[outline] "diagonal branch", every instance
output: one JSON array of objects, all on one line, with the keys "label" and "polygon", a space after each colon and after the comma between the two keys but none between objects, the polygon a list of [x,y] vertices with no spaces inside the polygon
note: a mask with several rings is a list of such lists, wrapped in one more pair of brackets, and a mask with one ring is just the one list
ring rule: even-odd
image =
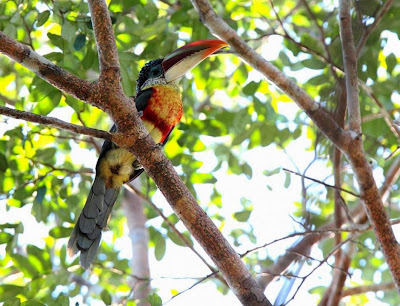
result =
[{"label": "diagonal branch", "polygon": [[[5,35],[4,33],[0,31],[0,52],[7,56],[16,62],[22,65],[43,79],[47,82],[65,93],[69,94],[83,101],[89,101],[92,84],[74,75],[54,64],[25,45],[22,44]],[[90,103],[95,106],[97,105]]]},{"label": "diagonal branch", "polygon": [[302,174],[291,170],[286,168],[282,168],[282,170],[296,175],[301,177],[315,182],[323,185],[329,188],[332,188],[338,191],[342,191],[352,195],[359,198],[360,196],[357,194],[349,190],[336,186],[328,184],[324,182]]},{"label": "diagonal branch", "polygon": [[368,292],[387,291],[395,289],[395,285],[392,281],[387,283],[376,284],[368,285],[364,285],[362,286],[349,288],[344,290],[342,297],[344,297],[352,295],[362,294]]},{"label": "diagonal branch", "polygon": [[366,30],[362,33],[362,36],[359,41],[357,47],[356,52],[358,57],[362,56],[361,55],[361,52],[370,35],[381,21],[384,16],[390,8],[393,2],[393,0],[386,0],[386,1],[378,13],[374,18],[374,22],[368,26],[367,26]]},{"label": "diagonal branch", "polygon": [[100,130],[77,125],[66,122],[61,120],[57,118],[39,115],[24,111],[14,109],[2,106],[0,106],[0,114],[1,114],[18,119],[22,119],[26,121],[33,122],[66,130],[76,133],[109,140],[112,140],[112,134],[108,132]]},{"label": "diagonal branch", "polygon": [[358,134],[361,134],[361,117],[358,96],[358,86],[357,65],[357,61],[351,25],[350,6],[350,0],[340,0],[340,32],[343,54],[344,67],[346,84],[349,125],[350,129]]},{"label": "diagonal branch", "polygon": [[210,31],[224,40],[232,47],[245,62],[260,72],[277,86],[295,102],[313,121],[328,138],[337,146],[343,150],[347,150],[351,140],[350,133],[341,129],[328,112],[313,99],[301,88],[274,65],[267,61],[247,44],[221,17],[216,14],[208,0],[192,0],[192,3],[198,12],[202,21],[210,30]]}]

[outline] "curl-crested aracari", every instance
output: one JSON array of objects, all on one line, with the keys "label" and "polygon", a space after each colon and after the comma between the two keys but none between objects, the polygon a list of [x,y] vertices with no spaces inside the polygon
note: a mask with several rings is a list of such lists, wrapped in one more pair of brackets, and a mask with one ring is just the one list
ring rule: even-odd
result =
[{"label": "curl-crested aracari", "polygon": [[[218,40],[204,40],[191,43],[176,50],[163,59],[159,59],[148,62],[141,70],[138,77],[135,100],[135,104],[144,125],[157,144],[165,145],[170,134],[181,118],[183,110],[179,82],[183,75],[196,66],[203,60],[216,51],[226,46],[225,42]],[[84,268],[88,268],[95,257],[100,243],[102,230],[106,227],[114,204],[118,196],[120,188],[123,184],[131,181],[139,176],[144,170],[134,155],[124,148],[120,148],[110,141],[106,140],[103,145],[96,166],[96,175],[85,205],[68,242],[68,249],[71,256],[81,251],[80,262]],[[115,124],[110,131],[116,132]]]}]

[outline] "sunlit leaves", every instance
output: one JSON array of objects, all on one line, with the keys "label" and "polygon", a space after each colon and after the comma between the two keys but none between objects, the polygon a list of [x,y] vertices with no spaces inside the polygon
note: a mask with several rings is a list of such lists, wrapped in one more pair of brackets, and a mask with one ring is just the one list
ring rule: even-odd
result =
[{"label": "sunlit leaves", "polygon": [[49,233],[50,236],[56,239],[68,237],[71,235],[72,231],[72,229],[71,228],[67,228],[60,226],[56,227],[55,227],[50,230]]},{"label": "sunlit leaves", "polygon": [[[8,284],[2,284],[4,285],[0,285],[0,301],[3,302],[14,297],[23,291],[25,287],[21,286],[14,285]],[[9,301],[7,305],[20,305],[19,302],[19,300],[15,299],[11,300],[13,301]]]},{"label": "sunlit leaves", "polygon": [[[185,183],[223,231],[232,220],[236,225],[228,234],[236,247],[257,241],[250,223],[254,217],[252,203],[245,201],[226,215],[222,213],[228,205],[216,179],[220,175],[238,176],[250,185],[259,173],[265,173],[263,179],[276,181],[290,192],[298,182],[291,174],[282,171],[283,164],[277,168],[253,169],[253,161],[246,160],[246,153],[260,147],[277,150],[314,150],[324,167],[331,168],[330,155],[333,149],[301,111],[285,109],[292,100],[234,55],[222,54],[205,61],[182,81],[184,108],[183,122],[175,129],[165,151]],[[130,288],[118,270],[130,273],[127,262],[116,249],[124,230],[121,213],[113,215],[108,239],[104,239],[96,262],[104,266],[85,272],[77,266],[79,260],[68,258],[65,244],[83,204],[91,182],[90,169],[74,156],[79,149],[93,149],[93,144],[87,139],[42,126],[4,121],[5,132],[0,141],[0,200],[6,199],[8,210],[30,209],[33,216],[48,228],[48,236],[33,246],[22,243],[19,238],[23,230],[22,224],[4,224],[0,226],[0,244],[6,247],[6,257],[1,259],[6,267],[0,276],[1,280],[20,272],[14,283],[0,286],[0,298],[22,297],[8,300],[4,305],[35,304],[69,305],[69,299],[86,291],[85,286],[70,279],[88,279],[91,287],[95,281],[102,289],[89,291],[87,303],[95,300],[110,304],[114,295],[118,301],[130,294]],[[216,4],[215,9],[242,37],[264,57],[275,54],[274,64],[291,77],[313,98],[334,115],[339,95],[338,83],[343,76],[342,52],[336,8],[327,3],[306,1],[309,11],[302,1],[280,0],[269,3],[265,1],[228,1]],[[0,1],[0,30],[35,49],[49,60],[86,80],[95,81],[99,72],[97,52],[86,1],[38,1],[34,0],[18,5],[13,1]],[[167,2],[128,0],[108,0],[119,53],[123,89],[128,96],[134,96],[137,76],[141,66],[148,60],[161,58],[185,42],[212,37],[189,1]],[[373,96],[360,87],[360,100],[365,148],[375,167],[389,168],[394,158],[385,158],[398,147],[398,140],[382,117],[381,106],[387,110],[391,119],[398,118],[399,59],[396,50],[384,49],[390,40],[388,34],[400,34],[399,5],[395,0],[392,7],[369,38],[358,59],[359,79],[371,88]],[[67,121],[107,130],[112,124],[105,113],[69,96],[64,96],[56,89],[17,64],[0,56],[0,93],[8,99],[0,98],[2,104],[11,102],[16,108],[44,115],[68,113]],[[307,200],[291,203],[296,221],[306,217],[311,229],[331,221],[333,210],[332,191],[305,180]],[[151,207],[146,205],[145,212],[149,221],[150,245],[157,260],[163,261],[171,243],[180,246],[193,245],[193,240],[173,213],[167,218],[181,230],[184,240]],[[375,238],[369,233],[358,238],[358,250],[352,264],[354,269],[362,271],[361,277],[366,283],[380,273],[383,281],[391,281],[382,259],[374,248]],[[354,1],[354,37],[357,44],[364,26],[356,22],[371,21],[379,1]],[[350,189],[357,189],[346,164],[343,171],[343,185]],[[255,255],[245,261],[251,267],[261,262],[271,264],[273,260]],[[157,192],[153,181],[144,180],[143,190],[150,198]],[[325,257],[333,250],[333,239],[319,245]],[[398,297],[385,292],[383,301],[392,305],[398,304]],[[161,305],[161,298],[154,293],[148,301],[153,305]],[[264,47],[278,37],[284,42],[279,45]],[[357,202],[346,199],[346,203],[351,209]],[[390,213],[393,218],[398,217],[398,212],[391,208]],[[226,287],[219,283],[218,290],[226,293]],[[392,194],[393,203],[397,200],[394,187]],[[299,142],[308,143],[306,148],[299,146]],[[313,293],[322,293],[321,288],[316,288]],[[268,181],[264,186],[272,188]]]},{"label": "sunlit leaves", "polygon": [[154,294],[149,295],[147,299],[148,303],[149,302],[151,306],[161,306],[162,304],[162,300],[156,293],[152,293]]},{"label": "sunlit leaves", "polygon": [[107,290],[103,290],[100,294],[100,296],[102,300],[105,304],[106,305],[110,305],[112,302],[112,298],[110,294]]},{"label": "sunlit leaves", "polygon": [[48,10],[46,10],[38,14],[37,18],[36,27],[41,27],[48,19],[50,15],[50,11]]},{"label": "sunlit leaves", "polygon": [[83,48],[86,42],[86,35],[84,34],[78,34],[76,37],[73,45],[74,49],[78,51]]}]

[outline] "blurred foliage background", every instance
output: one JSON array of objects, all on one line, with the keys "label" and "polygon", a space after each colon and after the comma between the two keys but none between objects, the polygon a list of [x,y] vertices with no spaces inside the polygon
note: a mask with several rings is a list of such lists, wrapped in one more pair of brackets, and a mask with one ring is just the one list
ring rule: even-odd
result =
[{"label": "blurred foliage background", "polygon": [[[204,209],[240,253],[304,228],[315,229],[333,220],[333,191],[320,184],[294,176],[281,168],[287,168],[332,184],[332,146],[305,115],[283,94],[250,67],[231,54],[224,54],[205,61],[182,81],[184,108],[184,116],[165,148],[166,153]],[[68,304],[77,301],[90,304],[101,301],[107,304],[129,300],[131,291],[128,280],[131,270],[118,242],[126,237],[125,215],[116,208],[109,226],[111,230],[104,238],[93,271],[83,271],[77,260],[66,256],[66,242],[90,188],[98,141],[56,129],[2,117],[0,124],[0,302],[10,305]],[[333,113],[336,109],[339,92],[338,81],[343,76],[337,1],[279,0],[273,1],[226,1],[211,1],[216,11],[256,50],[299,83],[315,99]],[[399,63],[400,3],[395,0],[359,54],[360,101],[366,150],[379,185],[383,182],[385,173],[397,158],[400,135],[396,127],[400,106],[400,73]],[[0,2],[0,30],[67,70],[86,80],[95,80],[98,74],[98,58],[87,3],[83,1],[10,1]],[[127,95],[134,96],[138,71],[147,61],[164,56],[187,42],[213,37],[201,22],[189,0],[112,0],[108,2],[121,62],[123,87]],[[0,55],[0,104],[43,115],[55,116],[76,124],[108,130],[112,123],[102,111],[64,94],[8,58]],[[391,282],[391,277],[372,231],[366,231],[353,242],[358,249],[352,260],[346,287]],[[151,207],[145,203],[150,239],[149,248],[155,251],[155,260],[163,261],[174,244],[184,248],[182,242]],[[357,0],[352,10],[355,40],[362,38],[365,26],[372,23],[384,1]],[[275,244],[248,254],[243,259],[256,278],[262,267],[268,266],[295,241],[288,239],[274,250]],[[350,305],[379,300],[390,305],[400,304],[395,289],[347,297],[344,301]],[[188,238],[187,233],[156,190],[154,183],[142,174],[142,188]],[[298,295],[312,296],[316,302],[329,284],[332,267],[325,263],[324,280],[310,281],[300,288]],[[312,256],[320,260],[307,259],[306,265],[310,270],[332,251],[334,240],[330,238],[321,242],[313,251]],[[399,187],[395,183],[387,201],[390,218],[399,218]],[[343,188],[358,191],[350,168],[345,159],[342,166]],[[165,301],[182,290],[173,282],[164,289],[153,282],[153,288]],[[350,210],[359,203],[356,197],[341,193]],[[226,295],[227,287],[211,277],[215,288]],[[158,295],[151,295],[152,305],[160,302]],[[278,292],[267,289],[267,298]],[[25,218],[26,213],[33,215],[34,219]],[[42,229],[32,234],[31,228]],[[280,288],[283,279],[274,288]],[[236,198],[229,197],[230,190]]]}]

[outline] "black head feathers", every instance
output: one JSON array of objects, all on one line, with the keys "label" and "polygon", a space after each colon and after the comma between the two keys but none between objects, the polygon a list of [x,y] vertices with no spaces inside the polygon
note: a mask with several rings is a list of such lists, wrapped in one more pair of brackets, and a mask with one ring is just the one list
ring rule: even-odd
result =
[{"label": "black head feathers", "polygon": [[138,77],[136,89],[136,95],[138,95],[142,86],[149,78],[149,73],[152,68],[157,66],[159,65],[161,69],[161,65],[160,65],[163,60],[164,59],[155,59],[157,60],[153,60],[145,64],[145,66],[141,69],[139,74]]}]

